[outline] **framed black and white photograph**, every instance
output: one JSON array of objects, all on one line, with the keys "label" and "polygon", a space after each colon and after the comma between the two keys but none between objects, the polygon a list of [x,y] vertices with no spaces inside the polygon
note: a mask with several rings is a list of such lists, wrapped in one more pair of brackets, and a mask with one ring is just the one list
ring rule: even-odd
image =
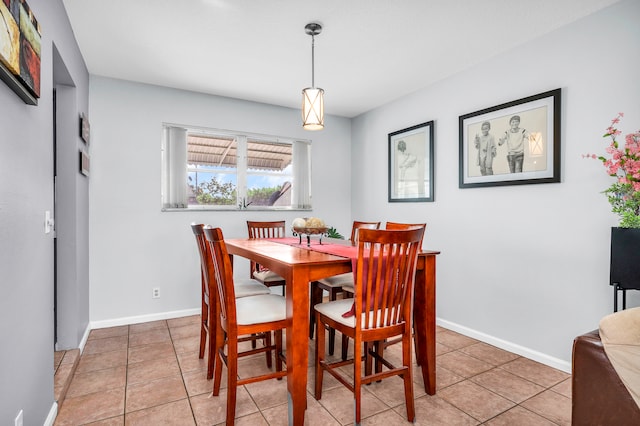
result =
[{"label": "framed black and white photograph", "polygon": [[560,182],[560,166],[561,138],[560,140],[561,89],[553,90],[467,114],[459,117],[459,188],[549,183]]},{"label": "framed black and white photograph", "polygon": [[434,122],[430,121],[388,134],[389,165],[388,184],[388,202],[434,202],[434,162],[433,158],[434,144]]}]

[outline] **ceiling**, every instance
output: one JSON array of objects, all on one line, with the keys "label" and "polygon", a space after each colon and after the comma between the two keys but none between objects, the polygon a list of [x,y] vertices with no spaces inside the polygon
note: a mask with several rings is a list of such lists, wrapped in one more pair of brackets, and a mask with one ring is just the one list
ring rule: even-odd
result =
[{"label": "ceiling", "polygon": [[305,34],[304,27],[308,22],[320,22],[324,29],[315,42],[315,84],[325,90],[325,110],[327,114],[352,117],[427,86],[619,1],[612,0],[182,0],[63,0],[74,32],[90,74],[296,108],[300,108],[302,88],[311,86],[311,37]]}]

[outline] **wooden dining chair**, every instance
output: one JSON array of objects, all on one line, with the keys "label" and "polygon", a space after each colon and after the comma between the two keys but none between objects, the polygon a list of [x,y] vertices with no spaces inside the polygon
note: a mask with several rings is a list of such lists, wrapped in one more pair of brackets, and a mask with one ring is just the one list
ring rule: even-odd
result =
[{"label": "wooden dining chair", "polygon": [[[248,235],[250,239],[285,238],[285,221],[247,221]],[[269,287],[278,286],[282,286],[282,294],[284,295],[286,282],[284,278],[274,272],[267,269],[252,260],[250,263],[250,277],[259,281]]]},{"label": "wooden dining chair", "polygon": [[[417,255],[425,228],[416,228],[405,230],[377,230],[361,229],[359,233],[357,267],[355,273],[355,290],[354,299],[343,299],[315,305],[316,327],[315,352],[315,399],[320,400],[322,396],[323,373],[327,371],[355,395],[355,423],[359,425],[361,418],[361,386],[396,375],[403,379],[408,421],[413,422],[415,418],[413,392],[411,348],[412,297],[416,271]],[[354,340],[354,354],[352,359],[335,361],[325,360],[325,327],[333,328]],[[373,350],[373,343],[395,336],[402,337],[402,366],[395,367],[389,360],[382,358]],[[374,357],[386,366],[388,370],[372,373],[370,365]],[[353,378],[339,368],[353,363]],[[355,315],[344,317],[353,307]],[[363,361],[370,367],[363,370]]]},{"label": "wooden dining chair", "polygon": [[[206,241],[203,229],[205,225],[192,223],[191,227],[196,239],[200,259],[201,285],[201,318],[200,335],[199,358],[204,358],[205,351],[208,355],[207,364],[207,379],[213,378],[213,366],[215,357],[214,350],[215,338],[216,303],[215,288],[210,280],[212,267],[211,258],[208,245]],[[262,294],[266,294],[270,293],[270,289],[256,280],[250,279],[235,281],[235,293],[236,297],[245,297]],[[267,361],[270,368],[271,361],[269,357]],[[209,345],[207,351],[207,336]]]},{"label": "wooden dining chair", "polygon": [[[286,317],[286,306],[285,297],[272,293],[236,299],[232,267],[221,228],[204,227],[204,232],[213,260],[213,272],[217,289],[219,316],[217,323],[216,342],[215,346],[216,358],[214,373],[213,396],[219,395],[223,362],[227,368],[227,394],[226,425],[234,425],[237,387],[246,384],[275,378],[280,379],[287,374],[282,368],[284,359],[282,341],[282,332],[290,322]],[[275,351],[275,371],[257,376],[238,378],[238,358],[262,352],[270,352]],[[270,336],[273,330],[275,337],[275,344],[239,352],[239,343],[245,340],[244,335]]]},{"label": "wooden dining chair", "polygon": [[[310,324],[309,337],[313,338],[314,334],[315,324],[314,307],[317,303],[321,303],[323,298],[323,291],[327,291],[329,295],[329,300],[333,301],[337,299],[337,295],[343,292],[343,287],[353,288],[354,282],[352,272],[336,275],[312,282],[311,291],[310,316]],[[350,239],[351,243],[355,245],[357,242],[358,233],[360,229],[379,229],[381,222],[373,222],[353,221]],[[333,356],[335,345],[335,330],[329,329],[329,354]],[[348,339],[345,337],[342,342],[342,357],[346,360],[348,347]],[[352,292],[349,292],[350,296],[352,296]]]}]

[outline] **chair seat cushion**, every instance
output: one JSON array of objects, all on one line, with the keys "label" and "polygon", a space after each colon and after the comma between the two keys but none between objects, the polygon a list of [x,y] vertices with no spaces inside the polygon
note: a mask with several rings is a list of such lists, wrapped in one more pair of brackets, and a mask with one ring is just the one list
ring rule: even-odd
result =
[{"label": "chair seat cushion", "polygon": [[272,294],[264,294],[253,296],[240,298],[236,299],[236,307],[237,321],[238,325],[248,325],[269,322],[278,321],[286,319],[286,302],[283,296]]},{"label": "chair seat cushion", "polygon": [[338,287],[342,287],[346,285],[354,286],[354,279],[352,271],[347,273],[341,274],[329,277],[319,280],[319,283],[327,287],[331,287],[333,288]]},{"label": "chair seat cushion", "polygon": [[253,273],[253,277],[258,280],[262,282],[267,282],[284,281],[284,278],[272,271],[268,270],[263,270],[265,271],[259,271],[261,272],[255,271]]},{"label": "chair seat cushion", "polygon": [[322,303],[315,305],[314,309],[324,315],[339,323],[343,324],[348,327],[355,328],[355,317],[351,316],[344,319],[343,315],[346,311],[350,310],[353,304],[353,299],[341,299],[339,300]]},{"label": "chair seat cushion", "polygon": [[640,406],[640,365],[638,361],[640,358],[640,307],[628,309],[608,315],[601,319],[599,326],[599,331],[605,352],[618,375],[626,387],[638,406]]},{"label": "chair seat cushion", "polygon": [[255,279],[235,279],[234,282],[235,294],[236,298],[239,298],[263,294],[270,294],[271,292],[269,288]]}]

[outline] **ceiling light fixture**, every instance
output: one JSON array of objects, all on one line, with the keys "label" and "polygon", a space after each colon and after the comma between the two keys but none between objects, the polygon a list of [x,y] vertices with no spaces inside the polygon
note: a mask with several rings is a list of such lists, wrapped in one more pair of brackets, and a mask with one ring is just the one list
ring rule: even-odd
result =
[{"label": "ceiling light fixture", "polygon": [[320,130],[324,128],[324,90],[320,88],[315,88],[314,61],[315,36],[321,33],[323,27],[318,23],[310,23],[305,26],[305,33],[312,36],[312,86],[302,90],[302,112],[303,128],[306,130]]}]

